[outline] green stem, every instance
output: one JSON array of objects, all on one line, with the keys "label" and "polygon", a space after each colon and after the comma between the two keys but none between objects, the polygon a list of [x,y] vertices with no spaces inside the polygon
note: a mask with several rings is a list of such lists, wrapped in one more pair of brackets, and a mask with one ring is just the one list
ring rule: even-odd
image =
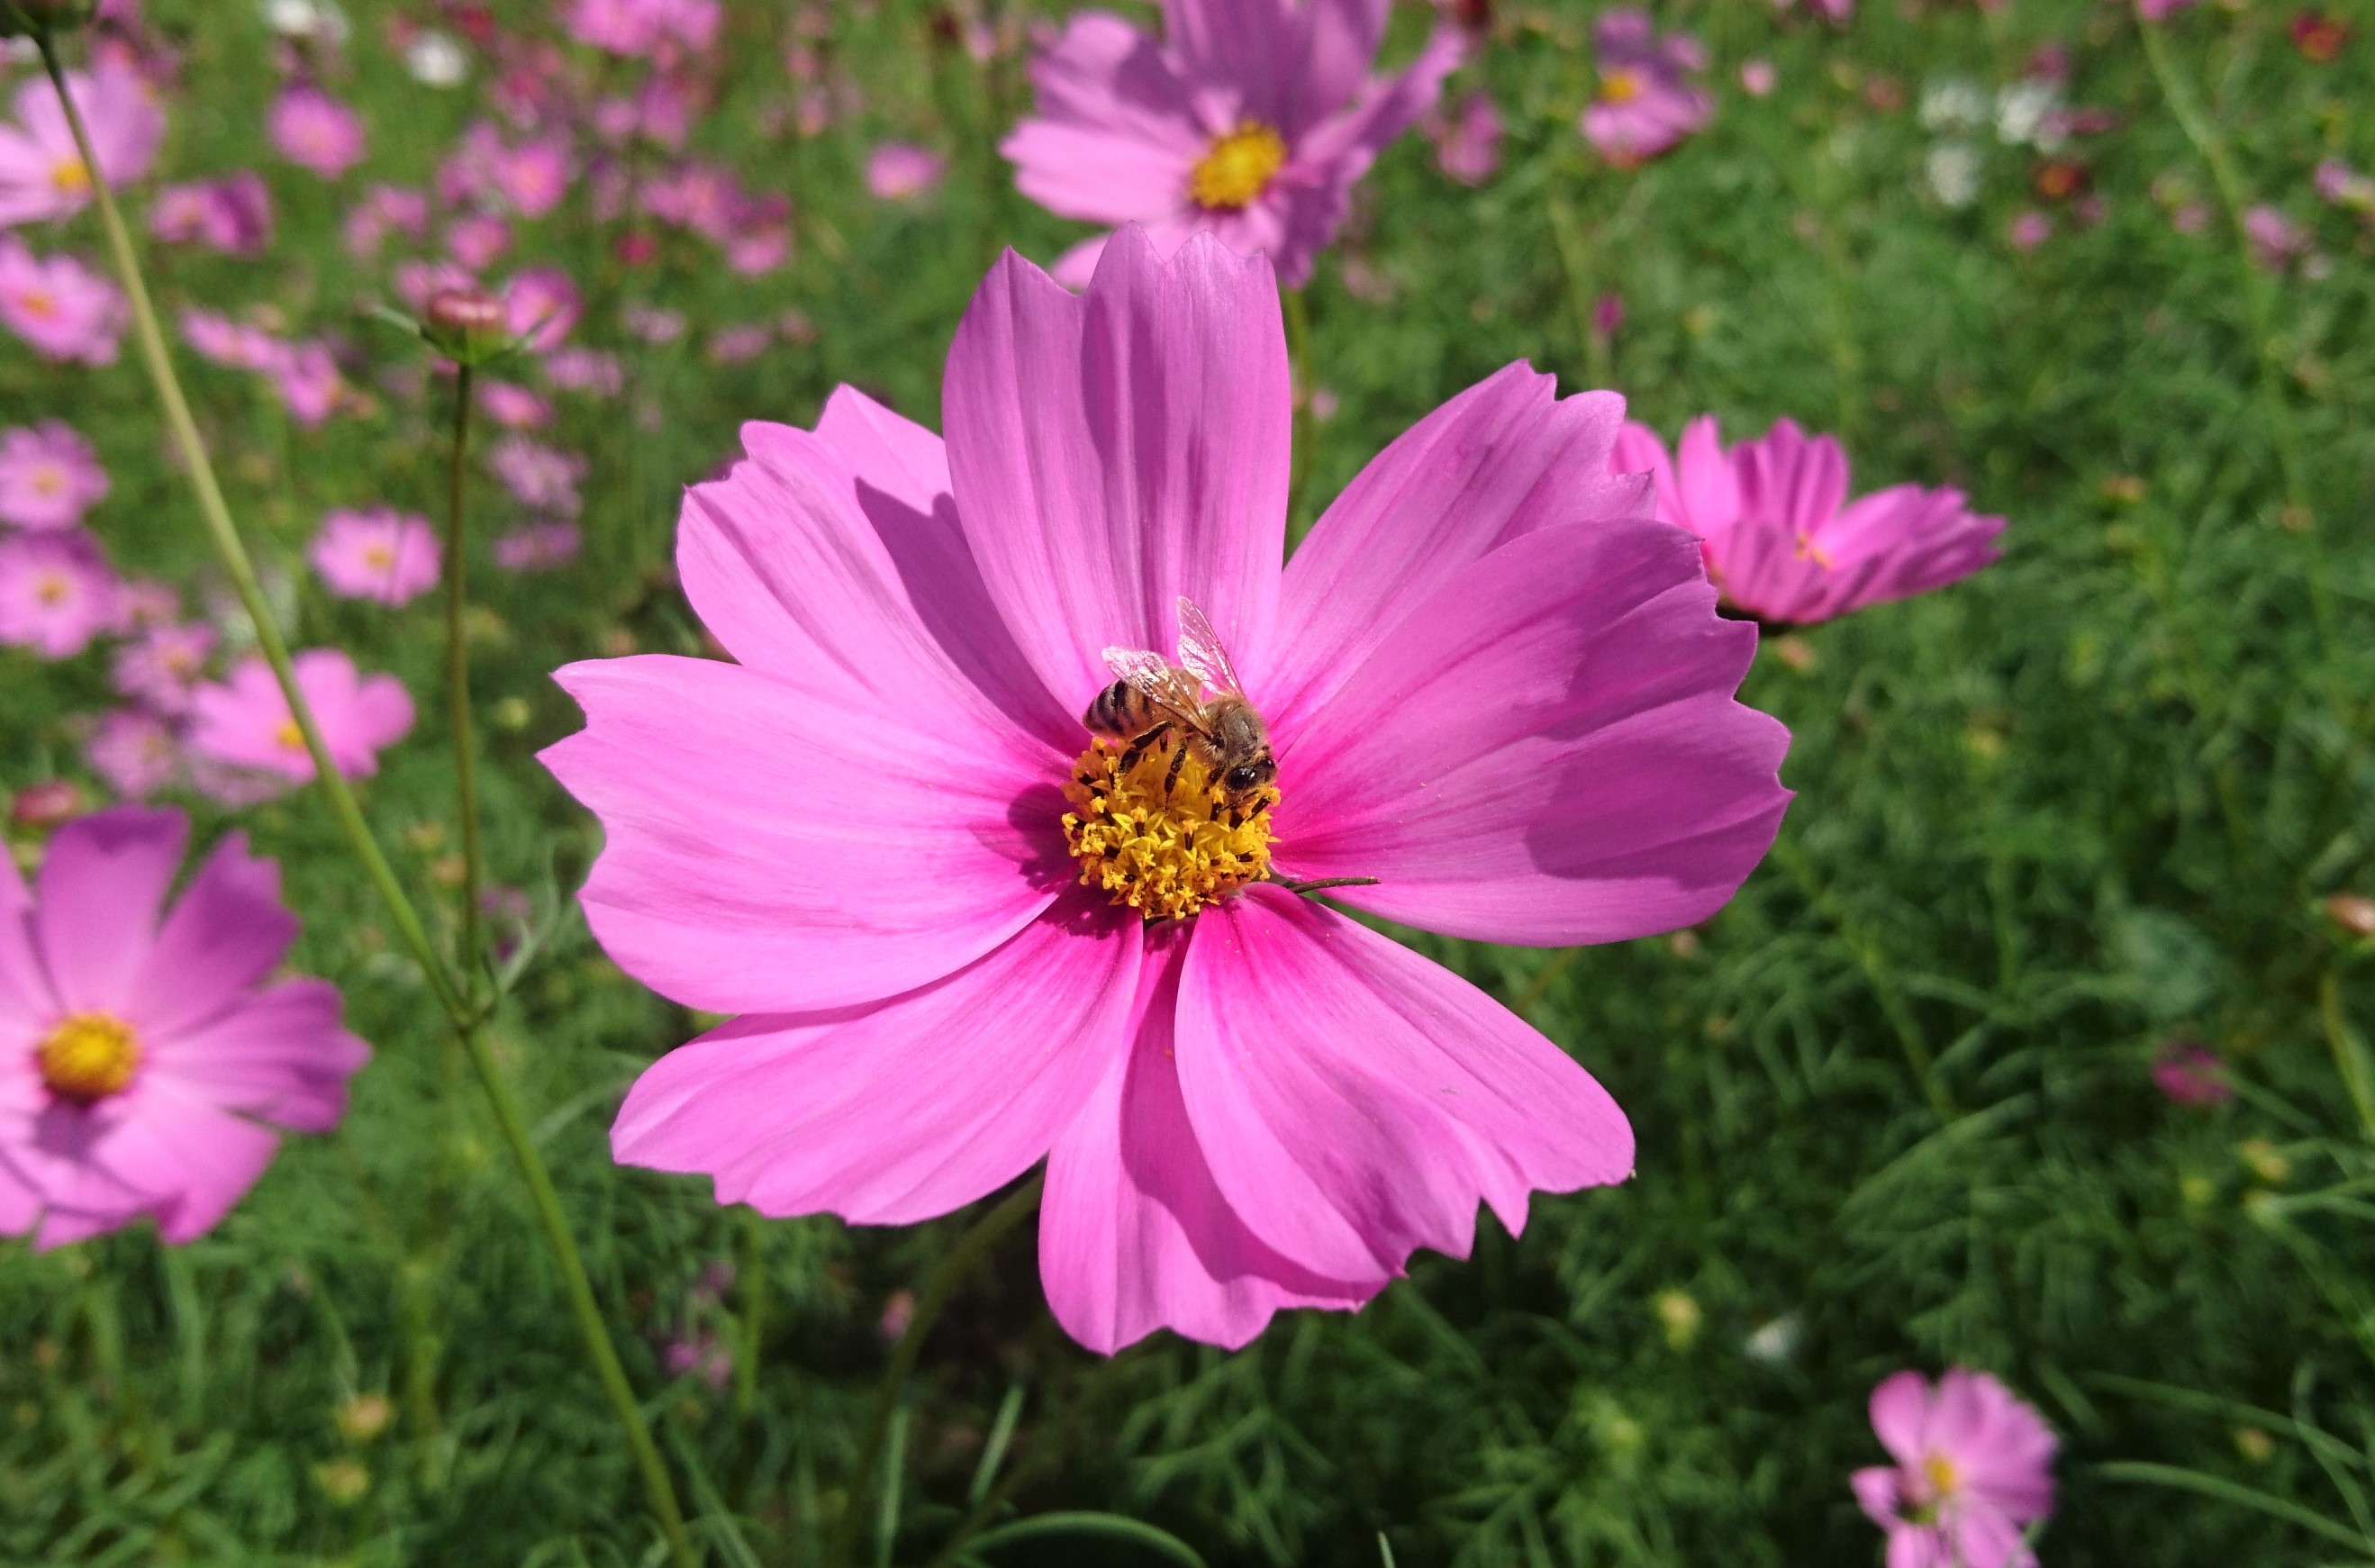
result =
[{"label": "green stem", "polygon": [[1812,904],[1831,922],[1856,960],[1898,1040],[1906,1059],[1941,1123],[1952,1123],[1960,1114],[1948,1091],[1936,1076],[1933,1057],[1924,1033],[1876,945],[1816,876],[1811,865],[1793,845],[1784,842],[1776,843],[1771,856],[1788,869]]},{"label": "green stem", "polygon": [[1609,385],[1613,378],[1609,338],[1596,327],[1596,301],[1588,238],[1572,205],[1560,186],[1558,174],[1554,170],[1545,175],[1545,210],[1568,290],[1577,340],[1582,349],[1586,385],[1595,387]]},{"label": "green stem", "polygon": [[827,1562],[840,1563],[852,1562],[859,1522],[880,1465],[885,1439],[928,1333],[967,1273],[994,1243],[1037,1208],[1046,1185],[1044,1170],[1020,1187],[964,1232],[939,1262],[917,1301],[880,1384],[859,1450],[858,1463],[848,1494],[849,1502],[837,1527],[835,1548]]},{"label": "green stem", "polygon": [[745,1212],[739,1277],[741,1287],[740,1352],[735,1365],[734,1412],[738,1419],[748,1419],[755,1406],[755,1385],[766,1300],[765,1217],[754,1209]]},{"label": "green stem", "polygon": [[1311,466],[1312,423],[1310,403],[1314,384],[1309,315],[1303,289],[1282,289],[1282,304],[1290,358],[1292,408],[1290,489],[1287,507],[1291,540],[1299,536],[1300,507]]},{"label": "green stem", "polygon": [[480,903],[483,873],[467,666],[467,629],[465,492],[466,461],[473,392],[473,368],[466,363],[458,366],[449,479],[449,522],[444,558],[446,664],[450,725],[455,750],[457,807],[464,863],[460,911],[462,984],[466,995],[476,994],[483,970],[484,955]]},{"label": "green stem", "polygon": [[2375,1142],[2375,1064],[2370,1064],[2366,1047],[2352,1032],[2343,1010],[2339,982],[2330,969],[2319,978],[2319,1011],[2331,1053],[2360,1119],[2364,1136]]},{"label": "green stem", "polygon": [[315,765],[318,781],[344,833],[453,1024],[462,1035],[532,1196],[561,1269],[589,1357],[620,1422],[678,1568],[699,1568],[670,1482],[616,1354],[549,1177],[470,1007],[431,944],[422,923],[380,850],[321,737],[222,494],[170,360],[128,234],[77,108],[68,92],[51,33],[36,33],[38,46],[87,171],[116,266],[132,305],[136,337],[173,437],[191,474],[205,519]]}]

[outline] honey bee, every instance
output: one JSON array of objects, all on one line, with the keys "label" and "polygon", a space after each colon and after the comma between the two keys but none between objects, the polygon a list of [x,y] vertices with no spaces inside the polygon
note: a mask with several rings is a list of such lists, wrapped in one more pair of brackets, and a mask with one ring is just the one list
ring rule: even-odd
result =
[{"label": "honey bee", "polygon": [[[1224,807],[1236,816],[1246,800],[1273,782],[1278,771],[1264,722],[1249,701],[1218,635],[1202,611],[1184,595],[1176,601],[1180,631],[1177,666],[1153,651],[1106,647],[1102,657],[1118,678],[1101,691],[1083,714],[1082,723],[1092,732],[1126,741],[1117,770],[1127,772],[1148,749],[1177,731],[1182,740],[1164,780],[1166,796],[1192,750],[1225,792]],[[1205,688],[1218,693],[1207,701]]]}]

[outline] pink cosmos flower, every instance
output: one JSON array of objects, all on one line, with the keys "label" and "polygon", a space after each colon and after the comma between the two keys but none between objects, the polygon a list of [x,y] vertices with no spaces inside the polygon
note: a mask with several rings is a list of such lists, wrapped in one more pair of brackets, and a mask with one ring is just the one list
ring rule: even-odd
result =
[{"label": "pink cosmos flower", "polygon": [[2050,239],[2053,231],[2053,222],[2050,215],[2036,209],[2026,209],[2015,216],[2008,227],[2007,237],[2014,248],[2023,251],[2034,250]]},{"label": "pink cosmos flower", "polygon": [[1490,179],[1499,167],[1503,124],[1488,94],[1480,90],[1469,94],[1462,101],[1455,116],[1447,121],[1430,116],[1429,135],[1436,143],[1438,167],[1450,178],[1465,185],[1479,185]]},{"label": "pink cosmos flower", "polygon": [[2255,205],[2245,211],[2242,221],[2256,264],[2269,271],[2280,271],[2310,246],[2309,233],[2279,209],[2266,205]]},{"label": "pink cosmos flower", "polygon": [[2331,204],[2363,213],[2375,213],[2375,178],[2360,172],[2339,158],[2328,157],[2321,159],[2314,171],[2313,186],[2320,197]]},{"label": "pink cosmos flower", "polygon": [[[1370,76],[1389,10],[1388,0],[1164,0],[1164,40],[1159,43],[1108,12],[1081,12],[1031,66],[1039,113],[1019,124],[999,149],[1017,168],[1018,188],[1058,215],[1105,225],[1140,223],[1166,257],[1196,231],[1209,230],[1238,253],[1268,253],[1286,287],[1301,287],[1348,210],[1351,192],[1379,153],[1436,100],[1442,80],[1461,60],[1464,45],[1458,29],[1439,26],[1416,61],[1392,78]],[[1108,236],[1098,236],[1065,253],[1053,270],[1066,283],[1085,283]]]},{"label": "pink cosmos flower", "polygon": [[580,529],[573,524],[558,522],[528,525],[514,530],[496,539],[491,551],[498,566],[515,572],[535,572],[554,570],[577,559],[581,544]]},{"label": "pink cosmos flower", "polygon": [[438,293],[452,289],[471,289],[479,287],[475,274],[455,261],[408,261],[395,267],[392,277],[398,296],[417,315],[425,313],[429,301]]},{"label": "pink cosmos flower", "polygon": [[372,187],[365,198],[349,212],[343,227],[343,236],[349,252],[360,259],[375,257],[391,230],[419,240],[426,234],[429,218],[428,201],[423,192],[380,183]]},{"label": "pink cosmos flower", "polygon": [[549,423],[553,410],[548,401],[528,389],[513,383],[491,381],[481,383],[478,389],[479,405],[495,423],[512,429],[534,429]]},{"label": "pink cosmos flower", "polygon": [[945,159],[930,150],[908,142],[890,141],[875,146],[865,162],[864,178],[868,191],[880,200],[912,201],[937,187],[945,173]]},{"label": "pink cosmos flower", "polygon": [[[207,759],[279,781],[309,784],[316,775],[313,759],[267,664],[252,656],[232,668],[228,682],[200,685],[194,693],[190,748]],[[345,777],[367,776],[376,772],[377,753],[406,736],[415,720],[412,700],[393,675],[360,676],[348,654],[337,649],[313,649],[298,654],[292,661],[298,686],[313,710],[335,765]]]},{"label": "pink cosmos flower", "polygon": [[130,320],[128,301],[117,287],[67,253],[40,259],[15,235],[0,235],[0,321],[46,359],[96,365],[113,364],[121,337]]},{"label": "pink cosmos flower", "polygon": [[[1400,1273],[1417,1246],[1465,1256],[1480,1198],[1516,1229],[1530,1195],[1624,1180],[1633,1143],[1622,1111],[1570,1057],[1462,979],[1282,884],[1282,878],[1376,878],[1334,895],[1374,914],[1482,940],[1555,945],[1620,939],[1698,920],[1723,903],[1769,844],[1788,797],[1775,779],[1787,732],[1731,699],[1754,650],[1750,629],[1720,619],[1688,536],[1649,519],[1641,479],[1606,472],[1623,404],[1603,392],[1556,401],[1553,379],[1515,364],[1455,398],[1383,452],[1336,501],[1282,571],[1292,393],[1272,267],[1194,235],[1171,258],[1135,225],[1117,232],[1081,298],[1010,252],[979,290],[948,356],[943,441],[844,386],[814,431],[748,423],[744,463],[687,496],[677,563],[692,607],[739,664],[656,655],[576,664],[559,673],[589,721],[543,757],[608,834],[582,900],[612,958],[667,996],[741,1016],[647,1070],[612,1131],[622,1161],[714,1175],[720,1200],[870,1223],[908,1223],[972,1202],[1048,1158],[1040,1264],[1052,1309],[1074,1338],[1106,1352],[1160,1327],[1241,1345],[1284,1306],[1357,1307]],[[1106,646],[1167,651],[1181,642],[1214,685],[1237,684],[1267,723],[1275,787],[1250,760],[1215,770],[1196,751],[1093,739],[1080,716],[1116,678]]]},{"label": "pink cosmos flower", "polygon": [[445,228],[446,251],[462,265],[474,271],[489,266],[512,246],[513,237],[511,226],[502,219],[484,213],[458,217]]},{"label": "pink cosmos flower", "polygon": [[533,139],[503,150],[494,161],[490,178],[495,188],[518,215],[528,219],[542,217],[556,208],[567,193],[572,167],[571,145],[565,133]]},{"label": "pink cosmos flower", "polygon": [[1741,85],[1751,96],[1761,99],[1769,96],[1778,84],[1778,71],[1771,61],[1762,58],[1754,58],[1743,64],[1738,74]]},{"label": "pink cosmos flower", "polygon": [[157,715],[137,708],[112,710],[102,717],[86,743],[84,756],[92,769],[120,798],[144,801],[171,784],[180,771],[180,747],[171,724]]},{"label": "pink cosmos flower", "polygon": [[544,266],[526,269],[512,277],[502,290],[508,331],[526,339],[526,347],[532,352],[548,353],[563,342],[582,313],[582,298],[569,276],[556,267]]},{"label": "pink cosmos flower", "polygon": [[139,631],[168,623],[182,614],[179,591],[171,584],[153,580],[134,579],[122,582],[119,592],[119,610],[122,628],[127,631]]},{"label": "pink cosmos flower", "polygon": [[617,358],[602,351],[582,348],[562,348],[549,354],[544,362],[547,380],[557,388],[601,396],[615,396],[623,387],[624,371]]},{"label": "pink cosmos flower", "polygon": [[583,507],[577,486],[588,468],[585,460],[577,454],[549,447],[516,433],[499,440],[488,454],[489,468],[524,507],[573,518]]},{"label": "pink cosmos flower", "polygon": [[2199,1043],[2181,1039],[2166,1042],[2156,1050],[2151,1071],[2155,1084],[2172,1102],[2192,1107],[2204,1107],[2223,1103],[2234,1097],[2222,1057]]},{"label": "pink cosmos flower", "polygon": [[2195,0],[2136,0],[2137,9],[2145,20],[2155,22],[2162,21],[2176,12],[2193,4]]},{"label": "pink cosmos flower", "polygon": [[1706,415],[1686,425],[1674,460],[1653,431],[1628,422],[1614,445],[1618,471],[1649,470],[1654,477],[1659,516],[1699,536],[1709,575],[1728,603],[1770,624],[1802,624],[1827,619],[1865,606],[1911,596],[1959,580],[1996,559],[2003,518],[1973,514],[1960,490],[1899,485],[1848,501],[1849,464],[1837,442],[1828,435],[1808,439],[1795,423],[1783,419],[1766,437],[1724,450],[1714,417]]},{"label": "pink cosmos flower", "polygon": [[[77,149],[62,106],[48,78],[38,72],[20,84],[15,99],[16,124],[0,124],[0,227],[66,217],[81,210],[91,199],[91,176]],[[115,188],[137,180],[148,171],[163,136],[165,121],[149,87],[134,72],[103,64],[95,73],[66,72],[67,89],[83,118],[102,173]]]},{"label": "pink cosmos flower", "polygon": [[265,369],[290,416],[303,428],[318,427],[339,407],[346,384],[328,345],[316,341],[289,344],[277,344]]},{"label": "pink cosmos flower", "polygon": [[300,82],[286,88],[268,112],[266,129],[275,147],[285,158],[325,179],[337,180],[366,156],[365,128],[359,115],[314,85]]},{"label": "pink cosmos flower", "polygon": [[1862,1511],[1887,1532],[1887,1568],[2035,1568],[2037,1560],[2023,1539],[2022,1527],[2050,1514],[2053,1496],[2051,1465],[2058,1442],[2037,1413],[1990,1375],[1953,1367],[1933,1388],[1917,1372],[1899,1372],[1875,1388],[1869,1402],[1873,1427],[1896,1464],[1859,1469],[1850,1480]]},{"label": "pink cosmos flower", "polygon": [[80,529],[22,533],[0,540],[0,644],[30,648],[47,660],[60,660],[81,653],[96,636],[113,628],[118,616],[118,583],[97,544]]},{"label": "pink cosmos flower", "polygon": [[203,359],[228,368],[268,372],[283,353],[284,344],[269,332],[211,312],[185,310],[178,321],[185,342]]},{"label": "pink cosmos flower", "polygon": [[272,211],[268,189],[259,176],[250,170],[219,179],[164,186],[150,206],[150,230],[160,238],[172,242],[201,243],[222,253],[242,256],[258,255],[268,246],[272,233]]},{"label": "pink cosmos flower", "polygon": [[775,335],[770,324],[740,324],[722,328],[710,336],[704,356],[713,364],[742,363],[759,358],[774,345]]},{"label": "pink cosmos flower", "polygon": [[1596,100],[1582,114],[1579,126],[1586,139],[1606,158],[1621,165],[1636,164],[1665,152],[1708,122],[1715,107],[1711,95],[1686,81],[1685,75],[1704,69],[1705,54],[1696,41],[1684,34],[1659,38],[1646,11],[1619,6],[1602,13],[1593,27],[1601,85]]},{"label": "pink cosmos flower", "polygon": [[403,605],[436,584],[439,579],[443,549],[428,520],[384,507],[334,511],[327,513],[310,550],[311,560],[333,593],[343,597],[371,599],[391,607]]},{"label": "pink cosmos flower", "polygon": [[347,1080],[368,1059],[368,1048],[341,1027],[338,992],[322,979],[267,979],[297,935],[297,921],[280,902],[276,864],[249,855],[243,834],[228,835],[168,908],[168,895],[183,856],[188,825],[181,812],[123,808],[69,821],[52,838],[30,892],[11,862],[0,865],[0,1232],[29,1234],[41,1251],[154,1217],[167,1243],[185,1244],[211,1229],[260,1176],[278,1149],[277,1130],[326,1132],[344,1114]]},{"label": "pink cosmos flower", "polygon": [[192,692],[218,643],[217,632],[205,622],[167,623],[152,627],[117,650],[112,668],[113,686],[120,693],[143,702],[159,714],[176,717],[189,712]]},{"label": "pink cosmos flower", "polygon": [[14,427],[0,432],[0,521],[37,531],[77,526],[87,510],[108,494],[111,481],[90,443],[65,422],[53,419],[32,427]]}]

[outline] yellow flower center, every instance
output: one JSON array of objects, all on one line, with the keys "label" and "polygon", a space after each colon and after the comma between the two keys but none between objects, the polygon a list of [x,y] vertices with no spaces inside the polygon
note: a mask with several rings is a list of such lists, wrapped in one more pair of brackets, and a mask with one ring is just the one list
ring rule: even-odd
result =
[{"label": "yellow flower center", "polygon": [[1241,121],[1235,130],[1214,137],[1206,155],[1194,165],[1189,173],[1189,195],[1199,206],[1209,210],[1240,210],[1257,199],[1287,159],[1287,147],[1279,132],[1251,119]]},{"label": "yellow flower center", "polygon": [[395,551],[385,543],[372,543],[365,547],[362,552],[363,562],[371,569],[377,572],[386,572],[393,567],[395,560]]},{"label": "yellow flower center", "polygon": [[37,495],[53,496],[61,493],[65,488],[65,476],[61,468],[53,465],[46,465],[34,470],[30,481],[31,488]]},{"label": "yellow flower center", "polygon": [[88,169],[79,158],[68,158],[54,164],[51,173],[51,182],[55,192],[65,196],[85,196],[90,192],[91,183]]},{"label": "yellow flower center", "polygon": [[1604,74],[1600,92],[1601,100],[1613,104],[1623,104],[1633,100],[1641,94],[1641,81],[1637,75],[1630,70],[1622,69]]},{"label": "yellow flower center", "polygon": [[1942,1499],[1954,1494],[1960,1480],[1955,1464],[1944,1456],[1934,1454],[1924,1457],[1923,1469],[1937,1496]]},{"label": "yellow flower center", "polygon": [[44,318],[55,315],[59,310],[53,297],[42,289],[29,289],[18,294],[18,302],[20,308],[29,314]]},{"label": "yellow flower center", "polygon": [[72,595],[72,584],[63,574],[50,573],[40,578],[35,588],[35,598],[42,607],[54,607],[67,601]]},{"label": "yellow flower center", "polygon": [[1805,532],[1800,530],[1795,536],[1794,552],[1798,559],[1811,559],[1826,571],[1834,570],[1834,562],[1829,553]]},{"label": "yellow flower center", "polygon": [[1081,865],[1080,883],[1107,891],[1113,903],[1137,909],[1146,920],[1186,918],[1206,903],[1268,876],[1272,833],[1269,817],[1279,793],[1268,784],[1233,808],[1192,749],[1179,758],[1182,742],[1175,738],[1145,749],[1125,772],[1120,765],[1128,747],[1099,737],[1076,763],[1064,793],[1075,808],[1061,818],[1069,847]]},{"label": "yellow flower center", "polygon": [[38,1048],[38,1063],[45,1086],[55,1095],[87,1104],[120,1091],[128,1084],[140,1062],[141,1049],[130,1025],[104,1012],[70,1013],[43,1039]]},{"label": "yellow flower center", "polygon": [[276,743],[285,749],[297,751],[305,750],[305,742],[301,729],[293,718],[283,721],[275,732]]}]

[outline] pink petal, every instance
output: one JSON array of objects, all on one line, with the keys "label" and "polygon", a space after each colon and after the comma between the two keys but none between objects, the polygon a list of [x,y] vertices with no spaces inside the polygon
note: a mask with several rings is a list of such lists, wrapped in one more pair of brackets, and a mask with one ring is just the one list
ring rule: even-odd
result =
[{"label": "pink petal", "polygon": [[1789,797],[1777,780],[1788,731],[1731,696],[1755,651],[1753,629],[1718,617],[1689,535],[1637,518],[1545,529],[1518,537],[1460,573],[1404,618],[1281,754],[1278,863],[1294,877],[1377,877],[1380,885],[1340,889],[1337,897],[1383,916],[1482,940],[1548,945],[1619,940],[1696,922],[1723,905],[1768,847]]},{"label": "pink petal", "polygon": [[259,1178],[279,1147],[274,1133],[196,1099],[171,1098],[152,1085],[140,1115],[128,1120],[94,1151],[100,1161],[132,1186],[171,1194],[155,1210],[163,1240],[177,1245],[209,1232]]},{"label": "pink petal", "polygon": [[1678,444],[1675,480],[1680,520],[1702,538],[1719,542],[1731,534],[1742,513],[1743,502],[1734,458],[1722,448],[1718,422],[1713,416],[1702,416],[1687,423]]},{"label": "pink petal", "polygon": [[1623,399],[1606,392],[1557,399],[1554,379],[1519,362],[1461,392],[1407,430],[1367,465],[1324,513],[1286,566],[1274,635],[1258,658],[1241,656],[1258,704],[1281,734],[1290,733],[1347,679],[1396,623],[1501,542],[1548,525],[1639,513],[1647,498],[1641,481],[1610,476],[1606,465],[1623,417]]},{"label": "pink petal", "polygon": [[1743,444],[1737,457],[1744,511],[1810,536],[1834,517],[1846,499],[1849,467],[1837,440],[1827,435],[1808,439],[1793,421],[1784,419],[1777,423],[1765,438]]},{"label": "pink petal", "polygon": [[1247,1227],[1283,1255],[1320,1273],[1348,1279],[1398,1273],[1417,1246],[1465,1257],[1481,1197],[1513,1232],[1523,1231],[1530,1189],[1565,1191],[1626,1179],[1635,1150],[1626,1119],[1606,1092],[1563,1052],[1461,978],[1336,913],[1278,890],[1258,888],[1207,913],[1197,924],[1180,991],[1176,1066],[1190,1119],[1224,1197]]},{"label": "pink petal", "polygon": [[1899,1464],[1909,1468],[1920,1465],[1925,1457],[1930,1402],[1929,1384],[1917,1371],[1906,1370],[1891,1375],[1873,1389],[1869,1401],[1870,1421],[1882,1444]]},{"label": "pink petal", "polygon": [[38,910],[31,919],[60,1005],[70,1010],[117,1010],[123,1008],[154,938],[158,914],[181,862],[186,837],[186,819],[178,811],[118,808],[69,821],[53,836],[39,873]]},{"label": "pink petal", "polygon": [[348,1079],[369,1059],[369,1047],[343,1029],[337,988],[320,979],[301,978],[281,982],[216,1016],[197,1030],[158,1041],[143,1074],[160,1078],[188,1097],[297,1131],[325,1132],[335,1126],[345,1112]]},{"label": "pink petal", "polygon": [[200,1025],[241,996],[278,962],[298,935],[298,920],[279,901],[279,871],[276,862],[249,855],[243,832],[229,835],[198,871],[165,919],[131,984],[123,1005],[146,1037],[170,1036]]},{"label": "pink petal", "polygon": [[1609,466],[1617,474],[1647,473],[1651,478],[1656,514],[1661,521],[1696,532],[1681,504],[1672,461],[1662,440],[1647,426],[1629,419],[1623,423],[1614,442]]},{"label": "pink petal", "polygon": [[39,955],[33,901],[19,876],[12,855],[0,855],[0,1029],[14,1033],[30,1033],[60,1009]]},{"label": "pink petal", "polygon": [[1850,1474],[1850,1486],[1861,1508],[1873,1522],[1885,1529],[1893,1529],[1900,1524],[1901,1472],[1892,1465],[1860,1468]]},{"label": "pink petal", "polygon": [[1086,1099],[1122,1042],[1140,968],[1140,922],[1118,919],[1087,893],[1073,891],[1007,943],[947,978],[873,1008],[832,1015],[743,1017],[669,1054],[644,1072],[631,1091],[611,1134],[615,1157],[623,1163],[713,1175],[719,1204],[748,1202],[770,1217],[831,1211],[857,1223],[907,1223],[945,1213],[994,1191],[1039,1161]]},{"label": "pink petal", "polygon": [[900,716],[797,689],[739,666],[704,660],[650,655],[573,664],[555,676],[588,713],[587,727],[541,753],[548,768],[603,821],[608,841],[580,896],[604,949],[645,984],[686,1005],[724,1012],[796,1012],[880,1000],[951,973],[1005,941],[1044,910],[1069,876],[1058,783],[993,753],[963,758],[942,751],[927,713]]},{"label": "pink petal", "polygon": [[1204,152],[1208,138],[1197,121],[1189,89],[1155,41],[1117,17],[1089,11],[1073,18],[1056,44],[1037,56],[1031,66],[1038,112],[1020,123],[999,149],[1017,168],[1016,185],[1025,195],[1062,216],[1112,225],[1173,211],[1184,204],[1188,167]]},{"label": "pink petal", "polygon": [[[1340,113],[1330,105],[1320,112],[1331,117],[1313,125],[1295,144],[1295,162],[1331,165],[1331,180],[1348,187],[1365,172],[1378,153],[1437,102],[1443,80],[1461,64],[1466,53],[1465,39],[1457,26],[1437,25],[1418,56],[1399,74],[1361,83],[1359,99]],[[1364,70],[1376,46],[1361,59]]]},{"label": "pink petal", "polygon": [[1282,548],[1291,416],[1287,361],[1275,288],[1267,262],[1239,260],[1211,238],[1193,238],[1165,265],[1143,232],[1126,228],[1107,244],[1087,294],[1078,298],[1011,252],[998,261],[968,311],[949,354],[944,398],[948,454],[965,531],[991,596],[1046,686],[1074,713],[1114,678],[1100,656],[1106,644],[1169,651],[1176,639],[1176,598],[1194,598],[1234,649],[1258,645],[1269,631]]},{"label": "pink petal", "polygon": [[1040,1269],[1050,1309],[1072,1338],[1106,1355],[1161,1328],[1232,1350],[1254,1338],[1280,1309],[1300,1306],[1355,1309],[1385,1285],[1383,1275],[1358,1281],[1327,1280],[1282,1256],[1249,1232],[1221,1194],[1181,1097],[1174,1048],[1174,1021],[1186,945],[1167,938],[1142,967],[1127,1049],[1114,1055],[1089,1102],[1054,1144],[1040,1219]]},{"label": "pink petal", "polygon": [[6,1149],[0,1149],[0,1235],[24,1236],[32,1231],[40,1219],[42,1206],[40,1192],[10,1164]]}]

